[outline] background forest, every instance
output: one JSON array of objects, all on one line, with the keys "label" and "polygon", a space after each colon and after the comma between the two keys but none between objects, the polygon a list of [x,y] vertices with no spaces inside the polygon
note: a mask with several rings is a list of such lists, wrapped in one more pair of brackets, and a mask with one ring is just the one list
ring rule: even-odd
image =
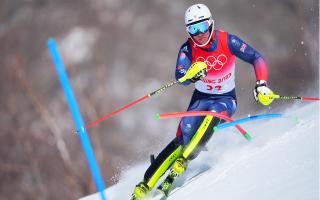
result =
[{"label": "background forest", "polygon": [[[301,96],[319,96],[319,0],[238,0],[205,1],[127,0],[0,0],[0,7],[0,138],[0,200],[62,199],[67,200],[75,199],[95,191],[78,137],[74,133],[74,126],[47,50],[46,43],[49,37],[56,38],[85,122],[89,123],[173,80],[178,50],[187,38],[184,25],[184,11],[194,3],[204,3],[211,9],[215,22],[216,29],[222,29],[238,36],[256,48],[267,61],[269,68],[269,85],[274,91],[283,95]],[[156,121],[153,115],[160,113],[186,110],[194,87],[175,86],[164,93],[119,114],[88,130],[100,168],[107,186],[114,184],[122,170],[142,161],[147,161],[151,153],[157,154],[175,135],[179,119]],[[295,102],[277,101],[269,107],[265,108],[254,102],[252,93],[255,83],[253,67],[237,59],[236,74],[238,109],[235,118],[251,114],[273,112],[289,109]]]}]

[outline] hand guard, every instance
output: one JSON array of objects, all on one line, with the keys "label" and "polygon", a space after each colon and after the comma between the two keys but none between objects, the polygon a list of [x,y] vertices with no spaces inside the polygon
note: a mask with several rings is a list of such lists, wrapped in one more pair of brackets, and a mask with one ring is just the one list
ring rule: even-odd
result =
[{"label": "hand guard", "polygon": [[254,96],[255,100],[265,106],[267,106],[271,104],[273,102],[274,98],[273,99],[274,94],[272,90],[267,87],[266,81],[262,80],[258,80],[256,83],[256,85],[254,91]]},{"label": "hand guard", "polygon": [[193,83],[194,83],[200,80],[206,76],[207,75],[207,71],[208,70],[204,69],[200,71],[194,76],[194,77],[189,80]]},{"label": "hand guard", "polygon": [[203,62],[198,61],[194,63],[193,63],[189,68],[184,76],[178,79],[178,81],[182,83],[183,82],[187,80],[191,80],[192,79],[200,73],[198,72],[204,71],[202,70],[207,70],[207,64]]}]

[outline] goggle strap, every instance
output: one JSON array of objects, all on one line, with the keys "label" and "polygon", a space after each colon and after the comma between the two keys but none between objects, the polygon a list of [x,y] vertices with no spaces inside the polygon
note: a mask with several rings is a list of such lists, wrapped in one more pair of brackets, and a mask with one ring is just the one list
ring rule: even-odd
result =
[{"label": "goggle strap", "polygon": [[208,20],[210,24],[210,19],[212,18],[207,18],[194,22],[191,23],[186,25],[187,28],[189,26],[192,25],[203,22],[204,21]]}]

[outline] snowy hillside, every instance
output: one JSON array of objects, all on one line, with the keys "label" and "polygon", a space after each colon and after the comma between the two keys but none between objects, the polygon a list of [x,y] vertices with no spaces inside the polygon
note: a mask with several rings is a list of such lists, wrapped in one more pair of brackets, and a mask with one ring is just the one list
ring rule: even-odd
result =
[{"label": "snowy hillside", "polygon": [[[300,103],[304,107],[299,107],[292,108],[286,112],[286,117],[268,120],[252,121],[242,125],[253,137],[252,141],[248,142],[242,138],[234,128],[229,128],[221,130],[215,134],[208,145],[209,151],[202,153],[197,159],[190,163],[189,168],[185,175],[180,177],[176,184],[178,187],[189,177],[201,170],[206,170],[205,172],[172,194],[168,199],[173,200],[235,200],[319,200],[319,104],[315,103],[309,104]],[[136,183],[140,181],[149,163],[146,163],[132,167],[123,173],[118,184],[111,187],[106,190],[107,200],[122,200],[129,199],[131,193]],[[82,200],[100,200],[99,196],[95,194],[81,199]]]}]

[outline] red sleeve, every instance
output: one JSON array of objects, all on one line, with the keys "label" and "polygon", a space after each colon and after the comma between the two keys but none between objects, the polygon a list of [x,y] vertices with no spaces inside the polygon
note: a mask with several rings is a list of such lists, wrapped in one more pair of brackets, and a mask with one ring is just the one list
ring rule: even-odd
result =
[{"label": "red sleeve", "polygon": [[268,80],[268,76],[267,65],[263,58],[261,57],[260,57],[255,60],[253,65],[254,65],[255,74],[256,76],[256,80],[263,80],[267,81]]}]

